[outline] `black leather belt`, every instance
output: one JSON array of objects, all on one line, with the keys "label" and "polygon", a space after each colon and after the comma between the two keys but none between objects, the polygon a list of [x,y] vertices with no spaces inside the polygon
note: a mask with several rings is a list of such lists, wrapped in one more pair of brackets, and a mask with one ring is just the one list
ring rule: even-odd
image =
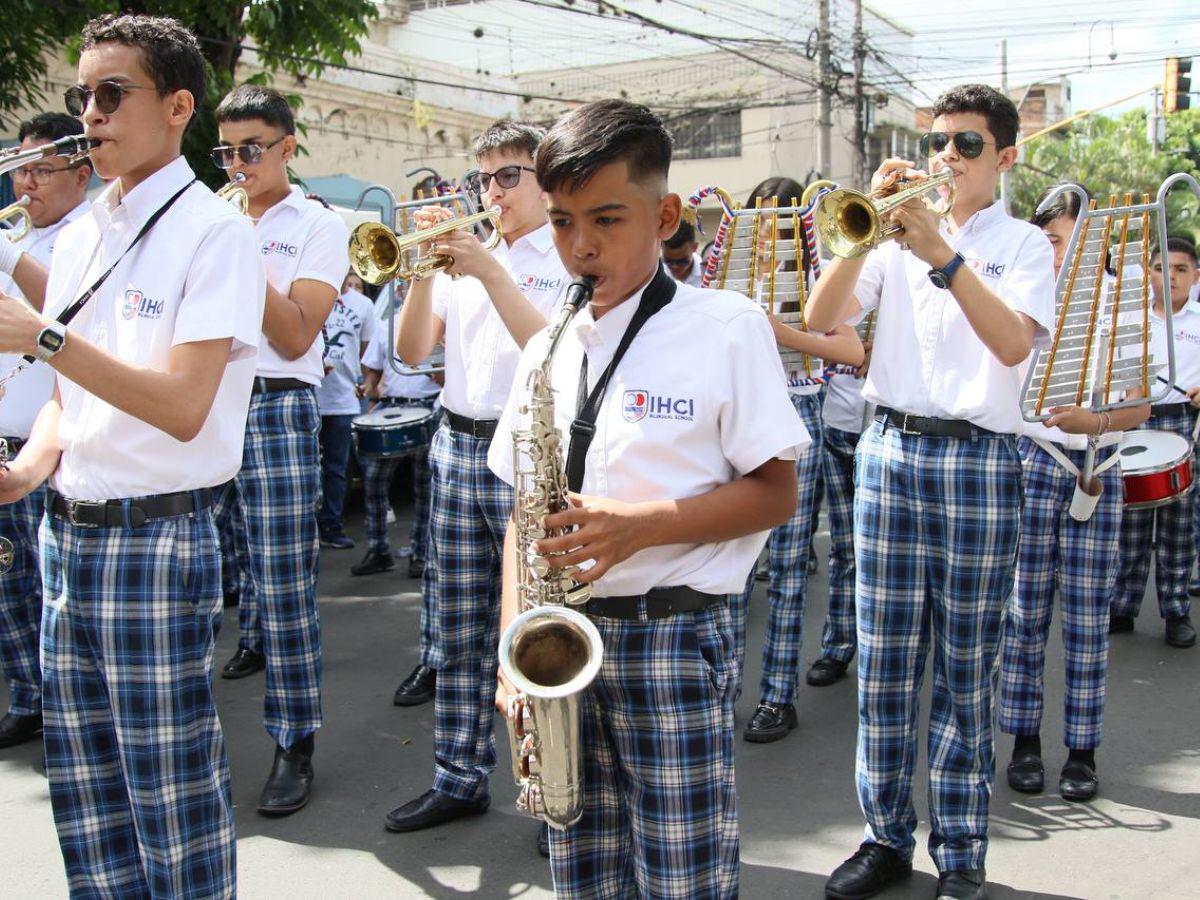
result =
[{"label": "black leather belt", "polygon": [[5,442],[7,449],[7,455],[10,460],[16,456],[25,445],[27,440],[13,437],[5,437],[1,439]]},{"label": "black leather belt", "polygon": [[257,377],[253,381],[252,394],[258,394],[282,392],[286,391],[313,388],[314,386],[304,381],[294,378],[279,378]]},{"label": "black leather belt", "polygon": [[905,434],[946,437],[969,439],[979,435],[991,435],[995,433],[965,420],[921,416],[901,412],[885,406],[877,406],[875,413],[876,420],[881,420],[890,426],[898,428]]},{"label": "black leather belt", "polygon": [[1151,417],[1170,416],[1180,416],[1195,411],[1191,404],[1181,402],[1179,403],[1170,403],[1156,404],[1151,406]]},{"label": "black leather belt", "polygon": [[474,419],[462,416],[445,409],[445,417],[451,429],[456,432],[469,435],[479,439],[491,439],[495,433],[498,421],[493,419],[488,420]]},{"label": "black leather belt", "polygon": [[689,587],[672,587],[656,588],[643,595],[605,597],[591,599],[583,607],[583,611],[594,616],[622,619],[640,619],[640,607],[644,601],[647,619],[652,620],[666,618],[678,613],[701,611],[725,601],[725,595],[703,593]]},{"label": "black leather belt", "polygon": [[156,495],[125,500],[91,501],[71,500],[50,488],[47,493],[46,507],[49,512],[56,517],[64,519],[77,526],[92,527],[138,527],[150,521],[198,512],[212,505],[212,491],[209,487],[198,490]]}]

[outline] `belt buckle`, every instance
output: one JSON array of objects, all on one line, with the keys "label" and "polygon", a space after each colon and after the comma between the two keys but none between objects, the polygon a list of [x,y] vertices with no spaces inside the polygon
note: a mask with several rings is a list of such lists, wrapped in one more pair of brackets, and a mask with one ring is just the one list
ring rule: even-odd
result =
[{"label": "belt buckle", "polygon": [[922,434],[922,432],[916,429],[910,429],[908,423],[910,418],[916,419],[921,417],[913,416],[906,412],[903,416],[900,427],[902,434],[909,435],[918,436]]},{"label": "belt buckle", "polygon": [[67,500],[67,519],[74,527],[99,527],[94,523],[83,521],[78,518],[77,511],[83,509],[97,509],[103,506],[102,502],[72,500]]},{"label": "belt buckle", "polygon": [[483,420],[472,419],[472,436],[476,439],[484,439],[488,437],[486,425]]}]

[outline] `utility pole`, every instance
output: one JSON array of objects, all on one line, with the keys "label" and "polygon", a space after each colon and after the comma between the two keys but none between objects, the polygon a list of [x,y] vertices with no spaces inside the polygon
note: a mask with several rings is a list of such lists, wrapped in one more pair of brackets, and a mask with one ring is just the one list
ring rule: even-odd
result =
[{"label": "utility pole", "polygon": [[1148,137],[1152,154],[1157,154],[1160,149],[1160,124],[1163,116],[1161,103],[1160,90],[1156,87],[1153,92],[1153,98],[1151,110],[1148,116]]},{"label": "utility pole", "polygon": [[819,87],[818,112],[818,127],[819,135],[817,168],[821,178],[828,178],[831,174],[832,96],[833,92],[830,39],[830,19],[829,0],[819,0],[818,35]]},{"label": "utility pole", "polygon": [[862,0],[854,0],[854,30],[853,39],[854,71],[853,94],[855,126],[853,172],[855,184],[860,187],[866,183],[866,141],[865,110],[863,92],[863,75],[864,59],[866,54],[865,39],[862,27]]},{"label": "utility pole", "polygon": [[[1007,39],[1000,40],[1001,87],[1002,93],[1007,97],[1009,92],[1008,73]],[[1006,213],[1010,212],[1009,200],[1010,186],[1010,171],[1001,172],[1000,183],[1000,200]]]}]

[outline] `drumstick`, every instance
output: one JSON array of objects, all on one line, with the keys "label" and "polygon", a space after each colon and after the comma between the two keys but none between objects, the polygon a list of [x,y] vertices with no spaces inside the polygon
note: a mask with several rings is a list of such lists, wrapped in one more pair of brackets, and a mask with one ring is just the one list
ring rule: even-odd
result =
[{"label": "drumstick", "polygon": [[1198,414],[1196,421],[1192,430],[1192,435],[1191,439],[1194,446],[1195,445],[1198,437],[1200,437],[1200,414]]},{"label": "drumstick", "polygon": [[1187,393],[1178,387],[1167,379],[1158,374],[1157,379],[1163,383],[1168,385],[1171,389],[1184,396],[1184,397],[1188,397]]}]

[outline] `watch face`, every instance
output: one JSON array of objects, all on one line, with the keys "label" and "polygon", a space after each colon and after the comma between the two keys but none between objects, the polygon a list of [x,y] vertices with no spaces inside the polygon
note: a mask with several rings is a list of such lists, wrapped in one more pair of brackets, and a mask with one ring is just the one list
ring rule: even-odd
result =
[{"label": "watch face", "polygon": [[947,289],[947,280],[943,272],[939,271],[933,271],[929,276],[932,283],[938,288],[943,289]]},{"label": "watch face", "polygon": [[59,350],[63,344],[63,337],[51,331],[45,331],[39,337],[39,342],[42,347],[52,352]]}]

